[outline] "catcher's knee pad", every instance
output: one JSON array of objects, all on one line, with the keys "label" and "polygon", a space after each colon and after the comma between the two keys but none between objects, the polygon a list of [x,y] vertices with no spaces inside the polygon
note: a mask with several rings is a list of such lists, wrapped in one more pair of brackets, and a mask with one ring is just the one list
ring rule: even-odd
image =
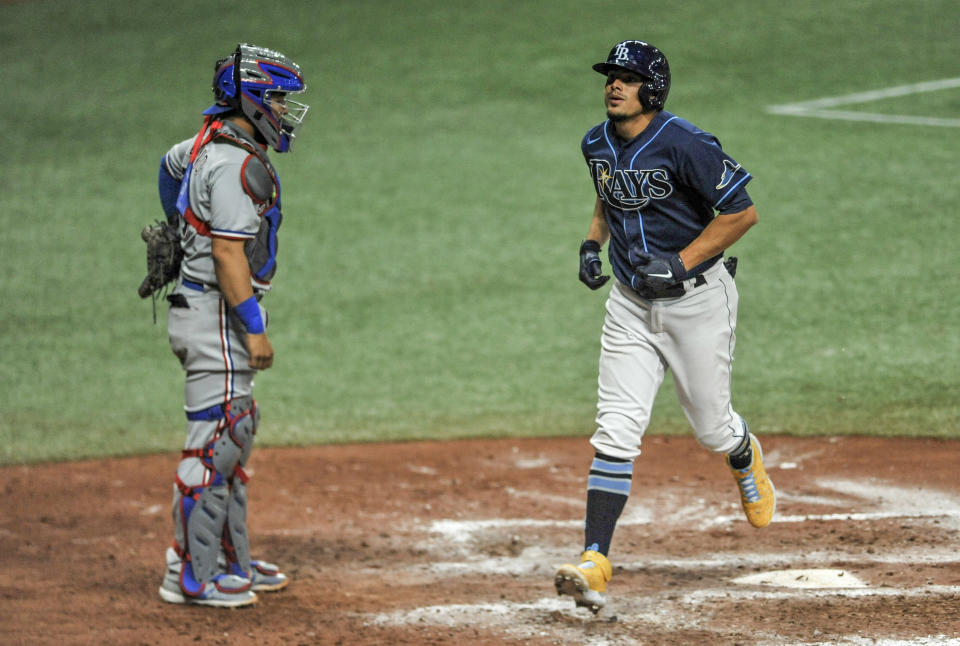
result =
[{"label": "catcher's knee pad", "polygon": [[247,478],[245,476],[235,478],[230,489],[230,496],[228,501],[227,530],[223,538],[223,545],[228,571],[230,573],[249,577],[251,566],[250,548],[246,522],[247,516],[247,491],[246,484]]},{"label": "catcher's knee pad", "polygon": [[228,479],[232,478],[236,469],[246,464],[252,450],[255,435],[259,420],[259,411],[254,400],[250,397],[242,397],[204,410],[186,413],[189,422],[218,422],[210,440],[197,438],[193,441],[204,442],[202,448],[191,448],[183,451],[183,459],[198,458],[207,469],[215,472]]},{"label": "catcher's knee pad", "polygon": [[222,410],[222,418],[214,437],[204,448],[199,456],[207,467],[228,478],[232,478],[235,469],[246,464],[250,454],[259,420],[259,411],[254,400],[250,397],[244,397],[231,400],[225,405],[214,407]]}]

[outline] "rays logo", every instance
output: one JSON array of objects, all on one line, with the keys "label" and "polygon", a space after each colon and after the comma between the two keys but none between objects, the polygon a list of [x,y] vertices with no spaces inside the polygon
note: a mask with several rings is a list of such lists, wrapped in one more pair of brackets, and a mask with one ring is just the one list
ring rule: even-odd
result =
[{"label": "rays logo", "polygon": [[669,175],[665,169],[638,170],[634,169],[618,169],[612,172],[610,162],[603,159],[591,159],[589,163],[591,174],[595,183],[597,194],[608,204],[622,210],[637,210],[647,205],[651,199],[664,199],[673,193],[673,187],[669,180]]},{"label": "rays logo", "polygon": [[617,45],[615,51],[615,60],[618,62],[624,62],[630,60],[630,51],[628,47],[626,42],[622,42]]},{"label": "rays logo", "polygon": [[716,187],[718,190],[726,187],[733,178],[737,171],[741,168],[740,164],[735,164],[734,162],[725,159],[723,162],[723,169],[719,183]]}]

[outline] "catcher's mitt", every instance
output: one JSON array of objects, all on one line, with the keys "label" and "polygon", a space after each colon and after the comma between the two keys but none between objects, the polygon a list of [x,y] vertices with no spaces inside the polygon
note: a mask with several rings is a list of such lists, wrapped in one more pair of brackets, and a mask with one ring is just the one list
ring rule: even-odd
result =
[{"label": "catcher's mitt", "polygon": [[141,237],[146,244],[146,252],[147,274],[138,289],[138,293],[141,298],[152,296],[154,300],[154,311],[158,293],[169,283],[177,278],[179,274],[183,253],[180,243],[179,231],[167,222],[157,221],[156,223],[145,226],[141,233]]}]

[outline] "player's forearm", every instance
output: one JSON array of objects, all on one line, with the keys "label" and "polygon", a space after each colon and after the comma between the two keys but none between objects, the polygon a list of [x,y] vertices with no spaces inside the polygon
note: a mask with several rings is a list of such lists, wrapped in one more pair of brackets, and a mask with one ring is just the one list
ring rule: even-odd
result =
[{"label": "player's forearm", "polygon": [[685,266],[689,269],[723,252],[743,236],[758,220],[758,215],[753,205],[743,211],[736,213],[716,216],[710,224],[684,249],[679,254]]},{"label": "player's forearm", "polygon": [[219,238],[213,238],[212,252],[219,289],[224,295],[230,307],[235,307],[253,296],[250,271],[244,248],[244,242]]},{"label": "player's forearm", "polygon": [[596,201],[592,219],[587,234],[586,239],[597,241],[601,246],[606,243],[610,236],[609,227],[603,211],[602,203],[599,198]]}]

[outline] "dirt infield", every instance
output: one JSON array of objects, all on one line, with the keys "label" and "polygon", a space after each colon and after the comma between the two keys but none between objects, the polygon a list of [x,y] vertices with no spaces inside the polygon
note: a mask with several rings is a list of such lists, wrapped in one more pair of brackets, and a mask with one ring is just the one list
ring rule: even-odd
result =
[{"label": "dirt infield", "polygon": [[230,611],[161,603],[157,593],[170,534],[171,477],[178,457],[172,454],[103,461],[0,468],[0,643],[30,646],[42,644],[347,644],[704,644],[960,644],[960,441],[765,437],[763,447],[779,496],[775,523],[763,530],[752,529],[741,516],[734,484],[722,461],[686,438],[649,437],[635,471],[633,493],[614,538],[609,605],[597,617],[554,595],[553,566],[576,558],[581,544],[585,477],[592,453],[586,439],[536,439],[258,449],[251,463],[251,528],[254,556],[281,564],[294,581],[284,592],[261,594],[257,606]]}]

